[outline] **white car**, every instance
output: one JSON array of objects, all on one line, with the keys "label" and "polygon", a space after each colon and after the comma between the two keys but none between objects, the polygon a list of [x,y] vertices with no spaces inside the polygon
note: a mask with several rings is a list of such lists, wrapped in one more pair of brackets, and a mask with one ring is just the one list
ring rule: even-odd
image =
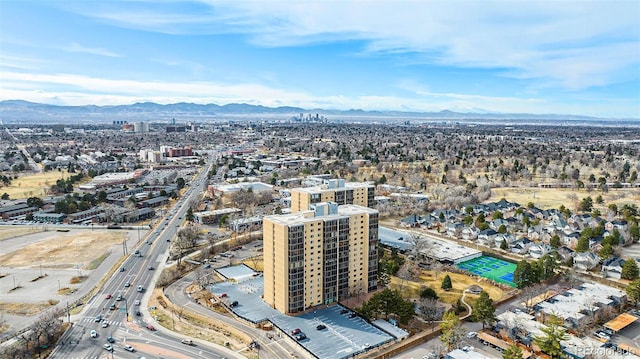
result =
[{"label": "white car", "polygon": [[113,347],[109,344],[107,344],[109,343],[105,344],[104,343],[103,348],[108,351],[113,351]]},{"label": "white car", "polygon": [[135,300],[134,305],[138,306],[139,304],[140,306],[140,300]]},{"label": "white car", "polygon": [[124,349],[130,352],[134,352],[136,350],[130,345],[126,345],[125,344]]},{"label": "white car", "polygon": [[103,320],[101,324],[102,328],[107,328],[109,324],[108,323],[106,320]]},{"label": "white car", "polygon": [[90,335],[92,338],[96,338],[97,336],[97,332],[95,330],[91,330]]},{"label": "white car", "polygon": [[469,332],[466,334],[466,338],[471,339],[476,338],[477,336],[477,332]]}]

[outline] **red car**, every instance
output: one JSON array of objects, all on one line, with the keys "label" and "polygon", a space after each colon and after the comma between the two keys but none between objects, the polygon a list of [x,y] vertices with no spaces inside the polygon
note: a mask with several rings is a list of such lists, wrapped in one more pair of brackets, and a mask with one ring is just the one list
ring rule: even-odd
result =
[{"label": "red car", "polygon": [[301,333],[301,330],[298,328],[291,330],[291,334],[294,335]]},{"label": "red car", "polygon": [[107,294],[105,298],[106,299],[108,300],[109,299],[112,297],[111,294]]},{"label": "red car", "polygon": [[151,331],[155,331],[156,330],[154,326],[150,325],[147,325],[146,328]]}]

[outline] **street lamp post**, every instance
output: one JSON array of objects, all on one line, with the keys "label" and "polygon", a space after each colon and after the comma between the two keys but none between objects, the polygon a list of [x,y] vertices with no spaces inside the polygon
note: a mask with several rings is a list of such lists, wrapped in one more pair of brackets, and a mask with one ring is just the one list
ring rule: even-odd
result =
[{"label": "street lamp post", "polygon": [[128,321],[128,306],[127,299],[123,297],[125,304],[125,314],[126,318],[125,319],[127,323]]}]

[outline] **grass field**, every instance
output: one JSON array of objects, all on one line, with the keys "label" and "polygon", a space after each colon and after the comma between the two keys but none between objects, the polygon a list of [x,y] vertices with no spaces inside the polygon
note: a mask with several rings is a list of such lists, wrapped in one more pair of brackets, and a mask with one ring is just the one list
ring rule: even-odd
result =
[{"label": "grass field", "polygon": [[40,172],[42,173],[21,176],[17,179],[12,180],[11,186],[5,187],[0,187],[0,193],[7,193],[10,199],[22,199],[30,197],[42,197],[46,196],[46,192],[52,184],[55,184],[58,179],[70,177],[69,176],[66,170],[61,171],[57,171]]},{"label": "grass field", "polygon": [[504,187],[492,189],[492,196],[485,202],[496,202],[503,198],[509,201],[518,203],[523,206],[532,201],[539,208],[546,209],[557,208],[562,205],[574,211],[582,199],[590,196],[593,199],[600,195],[604,198],[604,202],[601,206],[594,203],[594,207],[599,209],[602,213],[606,213],[606,209],[608,205],[614,203],[619,206],[623,204],[632,204],[640,202],[640,189],[611,189],[606,193],[595,191],[589,192],[585,190],[559,189],[550,189],[533,187],[525,188]]},{"label": "grass field", "polygon": [[[421,290],[424,286],[428,286],[435,290],[442,302],[453,304],[462,296],[462,292],[472,284],[480,285],[494,301],[503,297],[503,290],[498,287],[494,286],[487,282],[479,282],[475,279],[463,274],[447,272],[439,272],[436,278],[435,271],[425,271],[420,274],[420,281],[404,281],[397,277],[391,277],[390,289],[400,289],[404,298],[418,298]],[[443,278],[448,274],[452,281],[453,289],[446,291],[440,288]],[[472,304],[479,295],[472,295],[467,293],[468,303]]]}]

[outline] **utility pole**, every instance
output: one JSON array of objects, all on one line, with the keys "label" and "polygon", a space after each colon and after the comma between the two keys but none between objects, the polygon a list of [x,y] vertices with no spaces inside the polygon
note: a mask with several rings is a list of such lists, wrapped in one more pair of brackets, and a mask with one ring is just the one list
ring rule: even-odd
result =
[{"label": "utility pole", "polygon": [[66,309],[67,313],[68,323],[70,323],[70,313],[69,304],[67,300],[66,305]]}]

